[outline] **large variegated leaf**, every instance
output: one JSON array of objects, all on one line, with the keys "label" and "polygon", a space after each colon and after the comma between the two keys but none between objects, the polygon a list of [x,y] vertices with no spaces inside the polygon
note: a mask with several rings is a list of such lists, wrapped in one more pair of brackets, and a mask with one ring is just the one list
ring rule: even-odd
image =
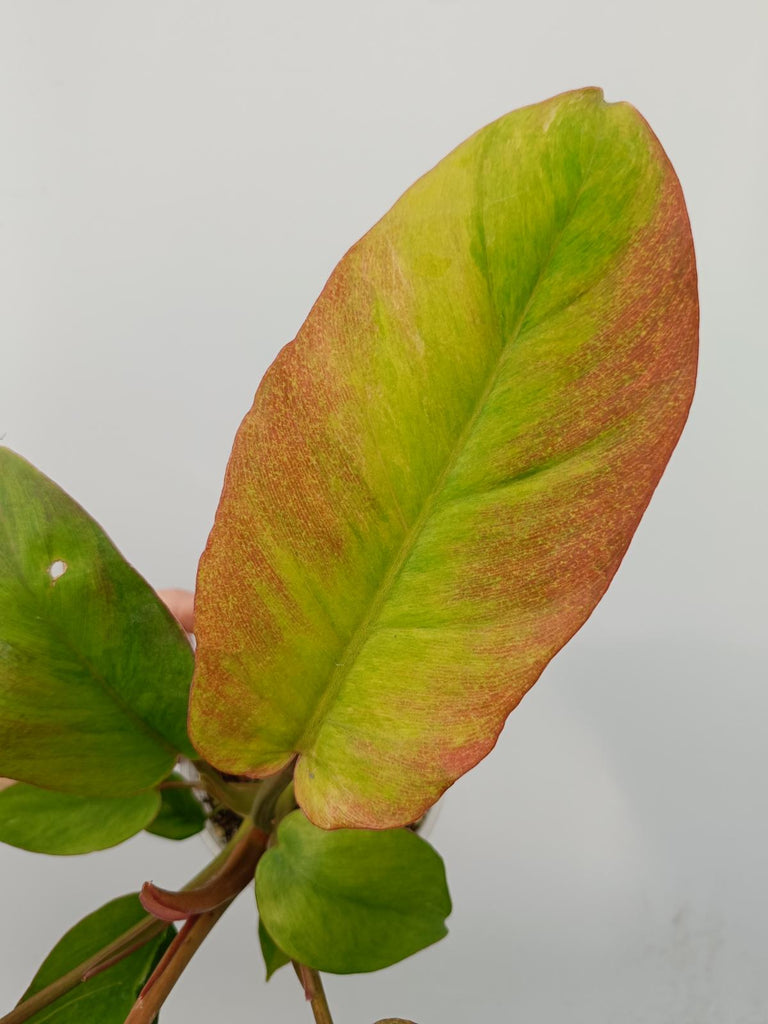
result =
[{"label": "large variegated leaf", "polygon": [[204,755],[227,771],[266,776],[298,753],[295,794],[310,819],[323,826],[392,826],[415,818],[493,746],[507,716],[553,656],[588,617],[612,578],[682,429],[694,387],[697,327],[696,277],[690,230],[678,181],[657,139],[631,105],[605,103],[597,89],[570,93],[505,116],[470,138],[417,183],[341,261],[296,338],[271,366],[237,435],[215,524],[200,566],[197,602],[198,661],[191,705],[191,735]]}]

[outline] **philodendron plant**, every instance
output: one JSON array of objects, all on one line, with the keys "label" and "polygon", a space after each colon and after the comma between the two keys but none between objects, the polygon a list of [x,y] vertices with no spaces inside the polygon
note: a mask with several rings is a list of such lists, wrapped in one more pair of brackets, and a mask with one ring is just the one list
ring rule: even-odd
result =
[{"label": "philodendron plant", "polygon": [[208,827],[220,838],[221,853],[176,892],[150,883],[89,913],[62,938],[2,1024],[151,1024],[175,982],[224,911],[243,889],[254,889],[267,976],[292,961],[319,1023],[331,1020],[318,972],[367,972],[391,965],[443,937],[451,907],[441,857],[418,833],[419,820],[449,786],[491,750],[509,713],[599,601],[616,571],[683,427],[694,388],[698,316],[693,244],[679,183],[656,137],[631,105],[605,103],[599,90],[586,88],[510,113],[476,133],[418,181],[341,260],[301,329],[270,367],[236,436],[217,515],[198,570],[193,650],[186,632],[90,517],[52,482],[7,448],[0,451],[0,774],[17,781],[0,793],[0,840],[47,854],[79,854],[115,845],[143,829],[176,841]]}]

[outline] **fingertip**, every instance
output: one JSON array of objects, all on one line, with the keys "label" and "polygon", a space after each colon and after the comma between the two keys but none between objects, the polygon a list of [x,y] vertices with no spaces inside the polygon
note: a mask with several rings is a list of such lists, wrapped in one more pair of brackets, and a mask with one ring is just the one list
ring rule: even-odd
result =
[{"label": "fingertip", "polygon": [[187,590],[175,588],[158,590],[158,595],[186,631],[191,633],[194,629],[194,594]]}]

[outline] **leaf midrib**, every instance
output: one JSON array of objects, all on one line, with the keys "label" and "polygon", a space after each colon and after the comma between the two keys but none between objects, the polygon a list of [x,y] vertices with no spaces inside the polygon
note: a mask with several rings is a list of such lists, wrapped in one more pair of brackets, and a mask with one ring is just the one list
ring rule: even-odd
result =
[{"label": "leaf midrib", "polygon": [[[368,610],[350,639],[295,747],[297,752],[306,753],[312,748],[331,706],[335,701],[359,654],[372,633],[383,608],[412,553],[432,513],[446,482],[463,452],[496,385],[507,351],[518,339],[545,275],[582,198],[604,129],[602,125],[595,133],[593,147],[571,205],[553,239],[526,301],[506,341],[502,343],[497,359],[488,376],[488,381],[455,442],[443,469],[423,503],[421,510],[403,540],[369,605]],[[493,297],[490,268],[488,263],[482,201],[483,183],[482,163],[485,150],[490,143],[490,138],[477,159],[481,169],[478,174],[477,201],[478,218],[490,310],[502,334],[502,321]]]}]

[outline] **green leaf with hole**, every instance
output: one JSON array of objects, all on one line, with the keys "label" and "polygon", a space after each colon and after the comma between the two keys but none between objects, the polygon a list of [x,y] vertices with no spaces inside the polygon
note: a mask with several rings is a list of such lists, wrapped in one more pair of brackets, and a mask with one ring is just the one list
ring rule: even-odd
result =
[{"label": "green leaf with hole", "polygon": [[146,582],[128,565],[96,523],[54,483],[8,448],[0,448],[0,774],[47,788],[86,796],[126,796],[150,787],[168,775],[179,753],[195,756],[186,734],[186,708],[194,658],[185,633]]},{"label": "green leaf with hole", "polygon": [[[200,803],[189,788],[180,788],[176,789],[164,789],[160,791],[161,802],[159,812],[152,822],[146,826],[146,831],[161,837],[176,840],[182,840],[199,833],[205,826],[206,816]],[[178,783],[184,781],[180,775],[174,773],[168,781]]]},{"label": "green leaf with hole", "polygon": [[160,795],[153,790],[122,798],[86,797],[42,789],[25,783],[18,783],[0,792],[0,841],[30,851],[47,854],[64,855],[82,854],[115,846],[147,827],[157,815],[161,804]]},{"label": "green leaf with hole", "polygon": [[263,921],[259,918],[258,933],[261,950],[266,969],[266,980],[268,981],[276,971],[290,962],[290,957],[285,954],[277,945],[265,927]]},{"label": "green leaf with hole", "polygon": [[[30,1018],[30,1024],[123,1024],[135,1000],[157,962],[177,932],[170,925],[158,936],[120,962],[78,986]],[[146,915],[135,893],[114,900],[84,918],[62,937],[45,960],[22,998],[22,1002],[60,978],[116,939]]]},{"label": "green leaf with hole", "polygon": [[324,831],[313,825],[299,810],[287,816],[278,827],[277,844],[267,851],[256,869],[255,888],[260,917],[273,941],[293,959],[316,969],[336,973],[354,973],[378,970],[403,959],[446,936],[445,920],[452,910],[442,859],[430,845],[409,829]]}]

